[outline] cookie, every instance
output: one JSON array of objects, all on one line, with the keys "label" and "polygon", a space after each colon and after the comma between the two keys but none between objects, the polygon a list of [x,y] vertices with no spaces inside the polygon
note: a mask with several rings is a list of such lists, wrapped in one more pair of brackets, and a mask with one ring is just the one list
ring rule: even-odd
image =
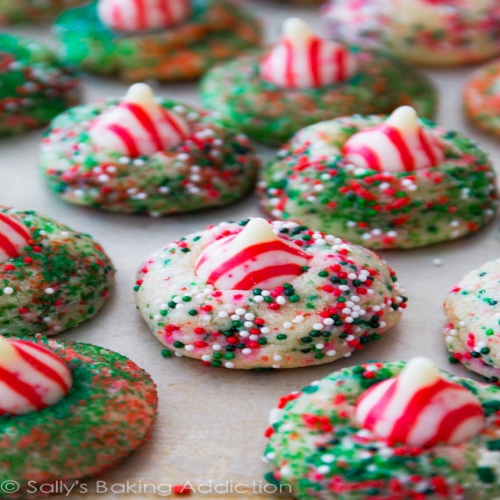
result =
[{"label": "cookie", "polygon": [[494,170],[486,154],[470,139],[457,132],[446,130],[425,119],[419,119],[412,107],[400,107],[389,117],[377,115],[367,116],[356,115],[318,123],[302,130],[270,160],[264,168],[259,186],[263,208],[275,218],[293,220],[317,230],[330,233],[374,249],[419,247],[462,237],[478,230],[492,219],[498,207],[498,194]]},{"label": "cookie", "polygon": [[102,308],[112,289],[114,280],[114,267],[101,246],[88,235],[74,231],[66,226],[36,212],[1,207],[0,215],[0,335],[34,335],[38,333],[53,335],[75,326],[92,317]]},{"label": "cookie", "polygon": [[77,104],[80,100],[81,93],[79,79],[69,70],[58,62],[56,56],[48,49],[38,43],[25,38],[3,33],[0,37],[0,137],[21,133],[44,126],[55,116],[68,107]]},{"label": "cookie", "polygon": [[223,223],[180,239],[157,251],[145,260],[139,271],[135,291],[139,311],[157,339],[167,346],[164,356],[178,355],[201,360],[205,365],[241,369],[290,368],[327,363],[343,357],[348,357],[398,323],[406,306],[406,299],[399,287],[395,273],[373,252],[291,222],[270,222],[257,218],[234,223]]},{"label": "cookie", "polygon": [[158,400],[155,385],[147,373],[126,357],[106,349],[88,344],[65,341],[48,340],[39,336],[35,339],[0,339],[0,364],[1,396],[0,409],[1,449],[0,453],[2,498],[35,498],[47,492],[47,485],[55,483],[59,485],[78,483],[78,479],[95,475],[116,465],[148,439],[156,417]]},{"label": "cookie", "polygon": [[261,27],[259,22],[246,7],[232,0],[178,0],[172,2],[149,0],[101,0],[75,9],[69,10],[60,16],[55,23],[54,32],[60,43],[62,56],[67,63],[101,75],[114,76],[130,82],[151,79],[170,81],[196,79],[217,62],[232,58],[244,51],[259,45],[261,38]]},{"label": "cookie", "polygon": [[467,117],[478,127],[485,131],[496,135],[500,135],[500,60],[498,60],[487,64],[474,72],[467,82],[464,92],[464,106]]},{"label": "cookie", "polygon": [[500,308],[498,304],[500,300],[500,291],[497,286],[500,279],[500,260],[497,259],[486,263],[480,267],[468,273],[447,295],[444,303],[444,307],[448,320],[445,330],[445,343],[451,354],[450,361],[455,363],[460,362],[467,368],[484,376],[492,383],[498,383],[500,379],[500,354],[497,349],[497,340],[500,333]]},{"label": "cookie", "polygon": [[374,362],[341,370],[281,399],[277,409],[271,413],[271,426],[266,433],[269,440],[264,457],[274,471],[266,477],[274,483],[280,483],[283,491],[290,491],[297,500],[350,500],[465,499],[490,500],[500,493],[500,454],[498,450],[500,434],[500,389],[455,376],[437,369],[427,358],[415,358],[408,362]]},{"label": "cookie", "polygon": [[50,188],[65,201],[72,203],[115,212],[142,213],[156,216],[224,205],[235,201],[251,190],[255,183],[260,161],[246,137],[213,123],[205,112],[172,100],[162,99],[156,100],[151,89],[146,84],[135,84],[121,101],[114,99],[101,101],[71,109],[54,119],[42,143],[41,160],[42,172]]},{"label": "cookie", "polygon": [[65,9],[79,5],[86,2],[88,0],[0,0],[0,24],[45,22],[52,19],[59,13]]},{"label": "cookie", "polygon": [[267,52],[259,52],[243,57],[209,71],[201,83],[201,98],[205,107],[215,113],[220,123],[243,132],[258,141],[275,146],[281,145],[300,129],[317,122],[355,113],[368,114],[390,112],[402,104],[412,104],[422,116],[430,118],[434,115],[437,102],[437,94],[432,82],[425,76],[401,62],[373,52],[354,52],[336,42],[331,42],[314,35],[300,19],[292,18],[285,22],[283,37],[279,44]]},{"label": "cookie", "polygon": [[382,49],[413,64],[428,66],[452,66],[476,63],[500,54],[500,6],[496,0],[456,0],[449,2],[418,0],[330,0],[323,12],[331,37],[350,45]]}]

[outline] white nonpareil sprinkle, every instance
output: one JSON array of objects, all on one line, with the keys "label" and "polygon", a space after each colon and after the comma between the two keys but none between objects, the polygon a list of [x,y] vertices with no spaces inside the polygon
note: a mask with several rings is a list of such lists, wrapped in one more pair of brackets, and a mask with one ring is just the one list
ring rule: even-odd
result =
[{"label": "white nonpareil sprinkle", "polygon": [[13,294],[14,290],[12,287],[7,287],[3,288],[3,293],[7,295],[9,295]]}]

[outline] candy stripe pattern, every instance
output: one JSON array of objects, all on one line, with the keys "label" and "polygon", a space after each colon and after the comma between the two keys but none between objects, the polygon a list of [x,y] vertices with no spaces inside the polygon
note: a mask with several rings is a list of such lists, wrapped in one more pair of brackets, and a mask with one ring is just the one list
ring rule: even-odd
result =
[{"label": "candy stripe pattern", "polygon": [[480,433],[485,425],[484,411],[479,401],[473,393],[460,385],[441,378],[432,362],[424,358],[413,358],[398,377],[391,378],[372,387],[359,399],[356,409],[356,418],[364,428],[373,431],[378,437],[397,443],[426,448],[441,444],[453,445],[465,442]]},{"label": "candy stripe pattern", "polygon": [[293,89],[310,88],[319,88],[347,80],[356,73],[357,67],[356,57],[346,48],[338,43],[326,40],[314,35],[302,20],[293,17],[285,22],[282,40],[261,62],[261,78],[280,87]]},{"label": "candy stripe pattern", "polygon": [[177,25],[190,18],[192,10],[190,0],[100,0],[98,6],[98,14],[102,23],[115,30],[129,32],[151,30],[171,27]]},{"label": "candy stripe pattern", "polygon": [[303,268],[308,265],[310,257],[297,246],[281,239],[275,235],[267,221],[257,218],[250,221],[240,233],[223,238],[211,244],[202,252],[195,265],[195,273],[209,284],[219,289],[249,290],[255,288],[272,289],[285,283],[291,281],[304,272]]},{"label": "candy stripe pattern", "polygon": [[18,257],[24,253],[24,248],[29,245],[31,234],[27,226],[26,226],[13,216],[0,213],[0,263],[5,262],[12,258]]},{"label": "candy stripe pattern", "polygon": [[67,394],[72,385],[72,376],[68,367],[60,358],[44,347],[29,342],[18,340],[10,341],[0,337],[0,415],[9,414],[19,415],[34,411],[38,411],[48,406],[55,404]]},{"label": "candy stripe pattern", "polygon": [[172,112],[167,110],[156,101],[152,89],[144,84],[135,84],[129,90],[126,96],[118,106],[104,113],[98,117],[90,129],[90,135],[95,145],[134,158],[151,155],[157,152],[169,150],[185,140],[189,134],[189,127],[184,119]]},{"label": "candy stripe pattern", "polygon": [[394,111],[392,115],[382,124],[367,130],[355,134],[348,139],[342,149],[345,162],[353,164],[358,167],[379,171],[402,172],[409,172],[417,170],[435,167],[444,159],[445,154],[435,138],[420,126],[417,115],[414,109],[408,106],[403,106]]}]

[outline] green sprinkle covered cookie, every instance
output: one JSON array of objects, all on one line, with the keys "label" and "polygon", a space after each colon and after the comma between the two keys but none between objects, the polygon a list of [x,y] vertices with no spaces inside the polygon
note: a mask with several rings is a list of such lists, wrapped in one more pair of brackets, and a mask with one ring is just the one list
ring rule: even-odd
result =
[{"label": "green sprinkle covered cookie", "polygon": [[57,19],[54,32],[61,44],[62,58],[70,64],[98,74],[117,76],[122,79],[133,82],[150,79],[173,81],[197,78],[217,62],[232,58],[244,51],[259,45],[261,37],[261,26],[251,11],[237,1],[227,0],[100,0],[66,12]]},{"label": "green sprinkle covered cookie", "polygon": [[93,316],[100,310],[110,293],[114,280],[114,267],[101,246],[88,235],[77,232],[51,219],[33,212],[16,209],[0,208],[0,335],[33,335],[37,333],[56,334],[75,326]]},{"label": "green sprinkle covered cookie", "polygon": [[500,335],[500,290],[498,285],[500,281],[500,260],[497,259],[484,264],[477,269],[470,271],[447,295],[444,304],[445,311],[449,321],[445,328],[445,343],[451,354],[450,361],[462,363],[465,367],[480,374],[493,383],[500,383],[500,353],[497,346]]},{"label": "green sprinkle covered cookie", "polygon": [[437,103],[436,89],[428,78],[405,64],[378,54],[369,52],[353,52],[338,43],[326,40],[314,35],[300,19],[292,18],[285,22],[283,38],[278,45],[268,52],[244,56],[210,71],[202,81],[201,92],[202,101],[206,108],[215,112],[219,122],[245,133],[255,140],[271,145],[280,145],[303,127],[320,121],[356,113],[367,114],[392,112],[396,107],[406,104],[412,104],[422,116],[430,118],[434,115]]},{"label": "green sprinkle covered cookie", "polygon": [[283,492],[290,490],[298,500],[463,500],[491,500],[500,496],[500,389],[455,376],[438,369],[427,358],[415,358],[408,362],[371,363],[338,371],[281,399],[277,409],[271,413],[271,426],[266,433],[269,441],[264,457],[274,468],[267,478],[274,483],[281,483]]},{"label": "green sprinkle covered cookie", "polygon": [[206,113],[174,101],[155,98],[151,89],[146,84],[135,84],[121,101],[114,100],[102,101],[71,109],[54,120],[43,141],[41,157],[42,172],[54,192],[67,202],[115,212],[144,213],[154,216],[224,205],[235,201],[251,190],[255,183],[260,162],[246,137],[213,123]]},{"label": "green sprinkle covered cookie", "polygon": [[0,136],[17,134],[46,125],[55,116],[68,107],[77,104],[80,100],[80,84],[78,79],[68,70],[58,62],[54,54],[48,49],[34,41],[4,33],[0,35]]},{"label": "green sprinkle covered cookie", "polygon": [[251,219],[236,223],[223,223],[180,239],[159,250],[145,260],[139,272],[135,289],[138,308],[154,335],[169,348],[163,354],[191,357],[211,366],[242,369],[291,368],[327,363],[343,357],[348,357],[398,323],[406,306],[406,300],[399,288],[396,276],[376,254],[359,246],[348,244],[339,238],[310,230],[293,222],[268,222],[263,219]]},{"label": "green sprinkle covered cookie", "polygon": [[45,496],[47,486],[54,483],[65,484],[100,473],[118,464],[149,437],[157,413],[157,395],[155,386],[149,375],[126,357],[106,349],[88,344],[44,339],[40,336],[33,340],[0,338],[0,470],[1,498],[16,499]]},{"label": "green sprinkle covered cookie", "polygon": [[458,238],[476,231],[488,223],[493,217],[498,205],[498,195],[495,174],[487,155],[471,140],[457,132],[446,130],[427,120],[419,120],[413,108],[405,106],[398,109],[389,117],[356,115],[319,123],[301,130],[264,168],[260,186],[263,208],[276,218],[293,220],[318,230],[338,235],[350,241],[376,249],[389,248],[412,248]]}]

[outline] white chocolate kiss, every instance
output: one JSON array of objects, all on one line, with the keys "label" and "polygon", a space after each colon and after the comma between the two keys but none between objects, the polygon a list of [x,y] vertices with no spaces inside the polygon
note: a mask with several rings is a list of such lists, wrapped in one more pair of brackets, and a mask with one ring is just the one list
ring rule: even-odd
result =
[{"label": "white chocolate kiss", "polygon": [[192,11],[191,0],[99,0],[98,7],[98,15],[101,22],[114,30],[128,32],[152,30],[164,28],[170,28],[176,26],[190,18]]},{"label": "white chocolate kiss", "polygon": [[356,407],[356,419],[360,425],[374,432],[379,438],[416,447],[431,447],[440,444],[454,445],[468,441],[481,432],[486,423],[483,409],[481,403],[471,391],[456,383],[443,379],[431,360],[421,357],[417,357],[408,362],[406,366],[398,376],[379,383],[372,387],[361,396]]},{"label": "white chocolate kiss", "polygon": [[420,125],[416,111],[411,106],[402,106],[397,109],[381,124],[354,134],[345,143],[342,148],[345,162],[352,164],[357,167],[381,171],[397,172],[412,171],[434,167],[440,164],[445,156],[443,149],[432,134]]},{"label": "white chocolate kiss", "polygon": [[89,133],[95,147],[133,157],[146,156],[162,151],[167,151],[181,143],[189,135],[190,127],[184,119],[175,113],[164,108],[156,99],[152,89],[144,83],[138,83],[131,86],[126,95],[119,105],[104,112],[91,125]]},{"label": "white chocolate kiss", "polygon": [[250,220],[240,233],[223,238],[212,243],[201,253],[195,265],[195,273],[201,278],[218,289],[236,289],[247,290],[255,288],[261,288],[271,290],[292,280],[303,273],[302,268],[308,265],[309,257],[300,247],[275,235],[269,223],[260,217]]},{"label": "white chocolate kiss", "polygon": [[6,262],[12,258],[16,258],[25,253],[24,247],[29,246],[29,241],[31,238],[31,233],[28,227],[16,218],[8,214],[0,213],[0,263]]},{"label": "white chocolate kiss", "polygon": [[39,410],[57,403],[67,394],[73,383],[71,372],[64,361],[45,348],[27,341],[9,340],[0,336],[0,415],[5,414],[21,415],[33,411]]},{"label": "white chocolate kiss", "polygon": [[345,47],[339,43],[321,38],[315,35],[304,21],[298,18],[291,18],[284,22],[282,39],[261,62],[260,70],[262,79],[283,88],[300,89],[314,87],[318,88],[347,80],[357,72],[358,65],[356,56]]}]

